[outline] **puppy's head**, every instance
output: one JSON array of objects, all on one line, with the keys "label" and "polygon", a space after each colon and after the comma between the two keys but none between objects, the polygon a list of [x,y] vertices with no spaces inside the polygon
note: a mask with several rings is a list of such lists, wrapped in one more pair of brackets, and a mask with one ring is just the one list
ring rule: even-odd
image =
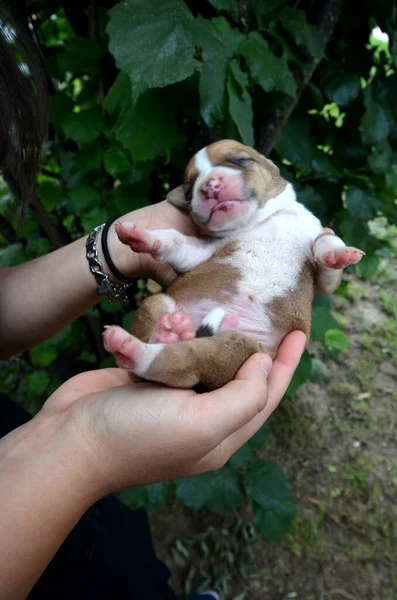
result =
[{"label": "puppy's head", "polygon": [[233,140],[221,140],[202,149],[190,160],[185,171],[184,184],[169,193],[167,199],[175,205],[187,211],[203,232],[214,235],[235,231],[249,224],[259,209],[265,206],[266,202],[279,194],[285,189],[287,182],[280,176],[279,169],[270,161],[253,149]]}]

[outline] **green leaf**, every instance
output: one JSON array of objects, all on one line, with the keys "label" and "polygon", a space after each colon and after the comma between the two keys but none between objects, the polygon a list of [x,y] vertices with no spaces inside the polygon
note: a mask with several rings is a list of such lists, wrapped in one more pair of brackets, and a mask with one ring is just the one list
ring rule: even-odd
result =
[{"label": "green leaf", "polygon": [[97,169],[100,167],[103,155],[103,148],[95,143],[91,145],[85,146],[77,152],[73,153],[72,165],[74,170],[80,172],[89,172]]},{"label": "green leaf", "polygon": [[231,65],[231,71],[228,76],[227,85],[229,100],[229,108],[230,114],[236,126],[243,143],[249,146],[254,146],[253,113],[251,97],[247,89],[241,86],[244,74],[234,60]]},{"label": "green leaf", "polygon": [[247,442],[233,454],[227,463],[234,469],[246,469],[248,465],[256,460],[255,454]]},{"label": "green leaf", "polygon": [[131,326],[132,321],[136,313],[136,310],[131,310],[123,316],[122,321],[122,327],[127,330],[129,331]]},{"label": "green leaf", "polygon": [[310,356],[306,350],[303,354],[299,364],[294,374],[291,382],[286,393],[289,396],[293,396],[302,385],[310,378],[312,369],[312,361]]},{"label": "green leaf", "polygon": [[267,92],[276,91],[281,91],[294,97],[296,91],[296,83],[285,59],[276,56],[270,51],[267,41],[259,34],[255,32],[249,34],[249,38],[240,44],[239,50],[247,61],[253,80]]},{"label": "green leaf", "polygon": [[235,0],[209,0],[210,4],[215,8],[220,11],[225,11],[230,12],[235,20],[238,16],[238,8],[237,1]]},{"label": "green leaf", "polygon": [[127,191],[119,188],[115,190],[113,195],[114,203],[116,207],[118,212],[123,215],[133,210],[136,210],[145,206],[148,206],[150,203],[147,197],[143,195],[142,191],[140,191],[140,186],[130,186]]},{"label": "green leaf", "polygon": [[361,91],[361,84],[359,75],[351,73],[347,73],[341,70],[332,70],[330,69],[322,80],[321,85],[330,100],[334,102],[339,106],[345,106],[358,97]]},{"label": "green leaf", "polygon": [[74,112],[65,118],[62,123],[63,130],[66,137],[73,140],[79,144],[86,144],[95,141],[103,130],[105,126],[104,118],[99,109],[89,109],[79,112]]},{"label": "green leaf", "polygon": [[[245,38],[246,36],[240,32],[237,28],[231,26],[229,22],[223,17],[217,17],[211,20],[217,39],[221,44],[223,49],[222,52],[230,59],[238,50],[241,43]],[[206,49],[208,44],[204,43]]]},{"label": "green leaf", "polygon": [[198,475],[182,479],[175,482],[176,490],[176,499],[180,501],[185,505],[195,510],[198,510],[206,504],[213,492],[213,488],[211,484],[212,480],[212,473],[203,473]]},{"label": "green leaf", "polygon": [[152,90],[141,96],[135,106],[128,108],[117,122],[115,128],[116,137],[126,149],[130,151],[135,161],[140,162],[148,161],[160,155],[166,154],[171,148],[180,147],[184,142],[184,136],[179,133],[175,116],[176,112],[176,106],[169,94],[156,90]]},{"label": "green leaf", "polygon": [[52,244],[48,238],[40,237],[39,238],[35,237],[28,240],[27,246],[27,250],[31,253],[36,256],[42,256],[50,252],[53,248]]},{"label": "green leaf", "polygon": [[317,29],[313,26],[307,23],[304,11],[290,7],[285,7],[278,15],[279,20],[283,26],[294,38],[297,44],[305,47],[314,57],[321,58],[324,56],[324,44]]},{"label": "green leaf", "polygon": [[312,321],[311,338],[320,342],[325,343],[325,335],[327,330],[332,329],[338,329],[339,325],[332,315],[329,309],[325,306],[320,306],[318,307],[314,307],[312,311]]},{"label": "green leaf", "polygon": [[62,53],[58,54],[57,59],[58,63],[58,67],[61,73],[69,72],[75,74],[75,73],[94,74],[97,72],[99,64],[98,60],[104,53],[104,49],[94,41],[88,38],[75,37],[67,42]]},{"label": "green leaf", "polygon": [[224,57],[217,57],[214,55],[205,59],[201,72],[199,85],[200,103],[200,108],[201,116],[209,127],[212,127],[216,122],[220,121],[224,118],[226,107],[226,76],[228,60]]},{"label": "green leaf", "polygon": [[40,395],[44,392],[48,385],[50,380],[48,373],[44,371],[34,371],[28,375],[28,388],[29,392],[33,395]]},{"label": "green leaf", "polygon": [[28,257],[22,244],[23,243],[17,242],[19,243],[12,244],[0,249],[0,268],[4,268],[18,265],[28,260]]},{"label": "green leaf", "polygon": [[69,205],[71,209],[74,213],[84,213],[88,210],[92,208],[97,207],[100,203],[100,197],[99,193],[97,189],[93,187],[85,185],[83,185],[76,188],[71,192],[69,200]]},{"label": "green leaf", "polygon": [[104,159],[104,163],[105,169],[112,177],[116,177],[118,174],[126,172],[130,167],[130,162],[126,153],[124,149],[116,147],[111,147],[105,152]]},{"label": "green leaf", "polygon": [[348,211],[355,220],[360,220],[367,221],[375,217],[380,206],[379,200],[366,189],[353,185],[351,185],[347,191],[346,196],[346,206]]},{"label": "green leaf", "polygon": [[50,120],[53,125],[58,133],[63,133],[62,123],[73,111],[74,104],[71,98],[64,93],[55,93],[50,98]]},{"label": "green leaf", "polygon": [[235,508],[240,505],[244,498],[244,493],[239,479],[236,473],[230,467],[226,466],[221,469],[209,473],[205,473],[192,477],[187,478],[176,482],[176,498],[188,506],[197,510],[204,505],[215,512],[222,513]]},{"label": "green leaf", "polygon": [[291,117],[283,129],[280,137],[276,145],[277,151],[297,168],[306,171],[310,170],[312,166],[312,162],[318,151],[310,138],[310,126],[308,117]]},{"label": "green leaf", "polygon": [[335,329],[331,329],[325,332],[325,343],[327,347],[333,350],[345,350],[349,348],[349,339],[347,335],[343,332],[339,330]]},{"label": "green leaf", "polygon": [[33,348],[29,351],[29,357],[33,365],[40,367],[46,367],[50,365],[57,358],[58,352],[54,347],[44,346],[40,345]]},{"label": "green leaf", "polygon": [[121,71],[118,75],[114,83],[107,94],[104,104],[105,109],[112,115],[119,113],[127,107],[132,102],[131,97],[131,82],[127,74]]},{"label": "green leaf", "polygon": [[388,103],[387,90],[380,84],[373,82],[364,90],[364,102],[366,110],[361,122],[361,133],[362,141],[366,144],[377,144],[387,139],[389,135],[393,121],[393,117],[391,109]]},{"label": "green leaf", "polygon": [[107,221],[109,217],[108,211],[104,208],[95,207],[84,215],[81,220],[83,228],[85,233],[89,233],[97,226]]},{"label": "green leaf", "polygon": [[117,5],[109,11],[110,19],[107,29],[110,39],[109,48],[115,59],[118,68],[128,73],[132,83],[132,95],[135,102],[143,92],[151,88],[163,87],[184,80],[192,74],[198,65],[194,57],[195,51],[192,33],[194,26],[194,19],[188,8],[182,0],[164,0],[160,3],[156,0],[128,0]]},{"label": "green leaf", "polygon": [[285,538],[285,537],[290,530],[296,516],[296,506],[293,501],[285,502],[285,503],[277,509],[271,509],[265,510],[256,504],[254,506],[254,517],[253,522],[259,532],[269,541],[280,541]]},{"label": "green leaf", "polygon": [[262,449],[270,437],[270,427],[268,422],[265,422],[259,430],[247,442],[250,447],[253,451],[257,451]]},{"label": "green leaf", "polygon": [[296,509],[294,499],[288,485],[286,477],[280,466],[276,463],[272,461],[262,461],[251,466],[243,476],[243,482],[248,496],[255,502],[254,509],[255,511],[254,522],[259,531],[269,540],[282,539],[287,532],[295,516]]},{"label": "green leaf", "polygon": [[363,257],[363,258],[358,265],[358,269],[361,275],[366,279],[368,279],[374,275],[378,270],[380,262],[379,256],[373,255],[368,255]]},{"label": "green leaf", "polygon": [[168,503],[169,497],[169,482],[161,482],[152,484],[146,486],[146,490],[147,500],[145,503],[146,508],[150,511],[157,510]]},{"label": "green leaf", "polygon": [[137,486],[121,490],[119,494],[122,500],[129,508],[133,510],[145,506],[147,499],[146,486]]},{"label": "green leaf", "polygon": [[65,201],[65,195],[62,189],[58,184],[46,181],[37,186],[37,194],[45,210],[49,213],[55,210],[61,203]]},{"label": "green leaf", "polygon": [[254,15],[258,23],[258,25],[263,26],[268,25],[268,19],[270,14],[288,2],[290,0],[266,0],[266,2],[263,0],[248,0],[248,6],[250,10]]},{"label": "green leaf", "polygon": [[368,164],[373,171],[377,173],[388,173],[395,163],[396,159],[395,154],[390,144],[385,140],[376,147],[371,155],[367,159]]}]

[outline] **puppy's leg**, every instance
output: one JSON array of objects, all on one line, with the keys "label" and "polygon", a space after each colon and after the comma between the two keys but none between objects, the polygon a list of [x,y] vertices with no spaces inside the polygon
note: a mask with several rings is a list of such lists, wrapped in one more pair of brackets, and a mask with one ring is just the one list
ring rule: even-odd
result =
[{"label": "puppy's leg", "polygon": [[145,299],[138,309],[131,325],[130,333],[140,340],[147,343],[174,343],[191,339],[195,337],[195,332],[191,325],[191,320],[189,316],[178,310],[175,301],[169,296],[165,294],[156,294]]},{"label": "puppy's leg", "polygon": [[154,381],[178,388],[191,388],[197,385],[202,384],[212,389],[217,389],[232,380],[240,366],[253,354],[261,350],[264,351],[254,339],[235,331],[221,332],[212,337],[195,339],[175,344],[147,344],[130,335],[124,330],[118,327],[111,327],[105,331],[105,347],[119,358],[118,362],[120,366],[147,380]]},{"label": "puppy's leg", "polygon": [[221,246],[222,242],[216,239],[212,240],[205,240],[198,238],[186,236],[173,229],[149,230],[138,227],[131,223],[124,222],[115,227],[119,237],[122,242],[130,247],[134,252],[150,254],[155,260],[169,264],[177,272],[186,272],[201,264],[211,257]]},{"label": "puppy's leg", "polygon": [[330,294],[337,289],[341,281],[344,268],[350,265],[359,263],[365,252],[353,247],[347,247],[343,241],[333,233],[327,232],[319,236],[314,242],[313,249],[314,259],[317,264],[316,291],[323,294]]}]

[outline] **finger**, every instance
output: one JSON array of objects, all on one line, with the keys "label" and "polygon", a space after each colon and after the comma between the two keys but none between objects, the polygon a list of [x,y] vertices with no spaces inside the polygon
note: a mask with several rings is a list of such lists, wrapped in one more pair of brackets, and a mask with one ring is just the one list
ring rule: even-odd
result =
[{"label": "finger", "polygon": [[227,437],[251,420],[264,409],[267,398],[267,377],[266,370],[269,371],[271,366],[271,359],[265,354],[259,353],[250,357],[238,371],[234,380],[219,389],[212,392],[202,394],[193,398],[193,410],[199,412],[195,416],[200,427],[207,431],[214,447]]},{"label": "finger", "polygon": [[[294,331],[287,335],[280,346],[268,378],[268,400],[263,410],[247,423],[233,433],[227,438],[221,441],[218,446],[197,463],[197,472],[202,472],[207,464],[220,466],[258,431],[276,408],[284,395],[290,383],[305,348],[306,340],[306,336],[301,331]],[[210,466],[207,468],[218,468],[218,466]]]},{"label": "finger", "polygon": [[269,390],[268,407],[272,412],[275,409],[287,390],[293,375],[299,363],[306,346],[306,337],[303,332],[298,330],[290,333],[284,338],[279,348],[270,373],[268,383]]}]

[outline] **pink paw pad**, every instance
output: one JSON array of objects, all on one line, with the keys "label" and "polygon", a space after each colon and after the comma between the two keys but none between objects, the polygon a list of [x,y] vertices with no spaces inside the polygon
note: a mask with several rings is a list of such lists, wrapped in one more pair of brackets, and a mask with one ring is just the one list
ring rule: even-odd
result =
[{"label": "pink paw pad", "polygon": [[180,341],[187,341],[195,337],[195,332],[192,326],[190,316],[182,312],[184,311],[177,311],[170,314],[165,314],[161,316],[155,333],[155,343],[176,343]]},{"label": "pink paw pad", "polygon": [[128,370],[132,370],[136,368],[141,356],[142,342],[136,338],[135,338],[122,328],[115,326],[106,326],[103,336],[104,347],[109,352],[113,354],[119,367]]},{"label": "pink paw pad", "polygon": [[350,265],[356,264],[360,261],[364,254],[364,252],[356,248],[352,247],[343,247],[330,251],[326,252],[324,255],[324,262],[328,267],[338,269],[342,269]]},{"label": "pink paw pad", "polygon": [[137,227],[132,223],[124,222],[116,224],[116,232],[121,242],[129,246],[134,252],[141,253],[155,253],[159,251],[161,246],[160,240],[153,240],[151,235],[147,230]]}]

